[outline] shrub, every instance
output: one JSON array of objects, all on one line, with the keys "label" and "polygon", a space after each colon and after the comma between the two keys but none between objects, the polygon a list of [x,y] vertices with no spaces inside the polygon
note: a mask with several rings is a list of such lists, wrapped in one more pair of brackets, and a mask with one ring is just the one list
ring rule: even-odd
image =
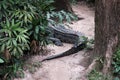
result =
[{"label": "shrub", "polygon": [[112,77],[108,75],[109,76],[104,76],[102,73],[95,70],[94,70],[88,75],[88,79],[91,80],[112,80]]},{"label": "shrub", "polygon": [[29,38],[27,34],[27,30],[23,28],[20,27],[20,22],[15,22],[14,19],[10,22],[8,19],[5,23],[4,21],[1,26],[2,26],[2,30],[1,28],[0,33],[4,33],[5,34],[0,36],[1,37],[0,40],[0,52],[3,53],[4,53],[5,57],[5,59],[9,60],[11,57],[12,56],[19,58],[22,54],[23,56],[23,51],[29,49],[29,43],[28,45],[29,41],[28,40]]},{"label": "shrub", "polygon": [[49,36],[50,32],[50,31],[47,30],[48,25],[51,24],[56,25],[56,21],[61,22],[63,22],[63,20],[66,20],[70,22],[71,20],[77,18],[72,15],[72,14],[62,11],[58,12],[52,11],[55,9],[52,5],[52,2],[53,4],[54,0],[1,0],[0,3],[0,41],[0,63],[5,63],[4,68],[4,73],[0,72],[1,73],[0,75],[5,75],[10,76],[14,71],[14,75],[16,73],[19,67],[17,64],[18,60],[20,60],[20,58],[24,53],[24,51],[29,50],[33,53],[39,53],[39,48],[45,47],[49,42],[47,38]]},{"label": "shrub", "polygon": [[113,57],[113,61],[112,63],[113,67],[113,71],[115,77],[116,76],[120,77],[119,74],[120,76],[120,48],[118,46],[118,48],[114,54]]}]

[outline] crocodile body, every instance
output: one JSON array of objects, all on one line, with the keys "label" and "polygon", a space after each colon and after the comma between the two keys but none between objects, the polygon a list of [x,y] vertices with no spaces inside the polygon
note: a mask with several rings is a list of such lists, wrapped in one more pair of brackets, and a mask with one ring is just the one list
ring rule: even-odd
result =
[{"label": "crocodile body", "polygon": [[[80,44],[85,41],[84,40],[82,37],[85,35],[79,32],[74,31],[70,29],[67,29],[63,26],[59,26],[61,25],[55,27],[49,26],[49,27],[52,33],[52,37],[54,37],[54,38],[53,42],[57,41],[55,42],[60,44],[56,44],[58,47],[61,43],[62,45],[62,42],[74,44],[74,46],[79,46],[79,44]],[[57,39],[61,40],[59,41],[59,43]],[[55,41],[55,39],[56,39],[56,40]],[[61,41],[61,42],[60,43],[60,41]]]},{"label": "crocodile body", "polygon": [[55,37],[50,39],[53,40],[56,45],[61,46],[62,44],[62,42],[70,43],[74,44],[74,46],[68,50],[62,53],[50,56],[42,60],[42,61],[49,60],[62,57],[70,55],[76,53],[81,50],[85,48],[86,44],[86,43],[83,38],[84,35],[82,33],[73,31],[74,30],[67,29],[61,26],[57,27],[50,27],[51,31],[52,29],[53,34],[51,34]]}]

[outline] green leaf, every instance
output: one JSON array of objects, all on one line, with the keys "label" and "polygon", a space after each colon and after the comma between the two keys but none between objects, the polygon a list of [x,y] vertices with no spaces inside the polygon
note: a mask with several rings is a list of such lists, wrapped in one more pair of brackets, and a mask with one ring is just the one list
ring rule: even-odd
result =
[{"label": "green leaf", "polygon": [[4,51],[5,49],[5,44],[2,44],[1,49],[1,51]]},{"label": "green leaf", "polygon": [[0,59],[0,63],[4,63],[4,61],[1,57]]},{"label": "green leaf", "polygon": [[28,16],[28,17],[30,21],[32,21],[32,17],[29,13]]},{"label": "green leaf", "polygon": [[12,25],[14,29],[18,29],[16,28],[20,29],[19,26],[20,26],[20,22],[16,22],[18,23]]},{"label": "green leaf", "polygon": [[25,23],[27,23],[28,19],[27,21],[27,16],[25,14],[24,19]]},{"label": "green leaf", "polygon": [[14,24],[14,19],[12,19],[12,26],[14,26],[15,22]]},{"label": "green leaf", "polygon": [[6,9],[8,7],[4,4],[3,3],[3,8]]},{"label": "green leaf", "polygon": [[20,20],[24,15],[22,13],[19,17]]},{"label": "green leaf", "polygon": [[16,40],[13,39],[12,42],[13,40],[13,45],[16,46],[17,46],[17,44]]},{"label": "green leaf", "polygon": [[60,23],[61,23],[64,17],[63,17],[61,13],[58,13]]},{"label": "green leaf", "polygon": [[35,40],[38,40],[38,36],[39,35],[35,34],[34,35]]},{"label": "green leaf", "polygon": [[51,14],[48,12],[47,13],[47,19],[49,19]]},{"label": "green leaf", "polygon": [[23,54],[23,50],[19,47],[17,47],[18,52],[22,55]]},{"label": "green leaf", "polygon": [[41,32],[45,32],[45,27],[44,26],[40,26]]},{"label": "green leaf", "polygon": [[71,22],[71,20],[69,16],[70,15],[66,15],[66,20],[69,22]]},{"label": "green leaf", "polygon": [[7,18],[6,23],[7,27],[11,26],[10,25],[10,23],[8,19]]},{"label": "green leaf", "polygon": [[40,33],[39,32],[39,26],[36,26],[35,31],[36,34]]}]

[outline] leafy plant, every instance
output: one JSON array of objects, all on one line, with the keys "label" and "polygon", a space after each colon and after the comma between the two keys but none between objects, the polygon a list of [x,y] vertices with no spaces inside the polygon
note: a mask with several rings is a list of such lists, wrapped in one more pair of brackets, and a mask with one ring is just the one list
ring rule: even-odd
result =
[{"label": "leafy plant", "polygon": [[89,39],[88,38],[87,43],[86,49],[89,50],[90,50],[94,48],[94,39]]},{"label": "leafy plant", "polygon": [[57,23],[63,23],[65,21],[69,22],[69,23],[73,20],[78,20],[78,17],[74,14],[67,12],[66,12],[62,10],[61,11],[55,12],[54,11],[50,12],[47,13],[47,19],[49,19],[54,21],[55,20],[59,22]]},{"label": "leafy plant", "polygon": [[[18,69],[19,71],[19,67],[15,60],[13,59],[18,59],[18,61],[23,54],[26,49],[26,51],[30,50],[36,53],[40,51],[39,48],[44,47],[48,44],[49,44],[49,41],[47,39],[50,33],[47,29],[47,28],[49,25],[50,24],[55,24],[59,22],[63,22],[66,21],[70,22],[71,20],[76,19],[76,16],[75,16],[70,13],[64,12],[66,11],[62,11],[56,12],[52,10],[56,9],[53,7],[53,4],[54,0],[1,0],[0,3],[0,35],[0,63],[4,63],[7,65],[4,65],[4,75],[12,74],[13,71],[15,76],[16,73]],[[10,64],[8,66],[8,63],[12,63]],[[2,70],[0,73],[2,74]]]},{"label": "leafy plant", "polygon": [[108,76],[104,76],[102,73],[95,70],[94,70],[88,75],[88,79],[91,80],[112,80],[112,77]]},{"label": "leafy plant", "polygon": [[23,67],[23,65],[19,59],[17,59],[13,58],[15,59],[11,61],[14,62],[9,65],[8,64],[2,67],[2,69],[0,69],[0,75],[2,75],[4,80],[14,80],[12,79],[16,77],[19,78],[23,78],[24,76],[22,65]]},{"label": "leafy plant", "polygon": [[114,54],[113,57],[113,63],[112,61],[113,69],[113,73],[117,75],[120,75],[120,48],[118,46],[118,48]]},{"label": "leafy plant", "polygon": [[12,21],[6,20],[8,21],[4,22],[1,24],[2,28],[0,31],[0,33],[4,33],[5,34],[0,36],[1,37],[0,40],[0,52],[5,54],[5,58],[8,59],[9,59],[11,55],[16,57],[19,58],[22,54],[23,56],[23,51],[29,49],[29,43],[28,45],[29,41],[28,40],[29,38],[27,34],[27,30],[23,28],[21,28],[20,23],[21,22],[15,22],[14,19]]},{"label": "leafy plant", "polygon": [[31,49],[32,53],[39,53],[40,47],[42,48],[46,46],[48,43],[47,37],[49,36],[49,32],[47,31],[47,27],[48,23],[46,19],[43,18],[45,17],[40,17],[42,18],[34,19],[33,20],[31,26],[31,28],[29,30],[31,42]]}]

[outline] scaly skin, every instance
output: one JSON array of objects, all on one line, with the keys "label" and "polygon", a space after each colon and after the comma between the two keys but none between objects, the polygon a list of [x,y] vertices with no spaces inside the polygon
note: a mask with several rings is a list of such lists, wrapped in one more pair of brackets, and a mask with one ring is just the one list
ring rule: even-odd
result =
[{"label": "scaly skin", "polygon": [[60,54],[50,56],[42,60],[42,62],[46,60],[50,60],[62,57],[70,55],[76,53],[81,50],[85,48],[86,46],[86,41],[84,41],[83,37],[84,35],[83,34],[79,32],[75,32],[75,31],[64,28],[61,27],[63,26],[58,26],[60,27],[50,27],[50,28],[52,31],[54,36],[52,37],[55,37],[50,39],[52,40],[56,43],[59,43],[55,45],[59,45],[58,46],[62,43],[60,41],[74,44],[74,46],[70,49]]},{"label": "scaly skin", "polygon": [[87,44],[84,43],[80,44],[80,45],[76,47],[72,47],[72,48],[60,54],[50,56],[42,60],[41,62],[48,60],[50,60],[54,59],[59,58],[70,55],[78,52],[86,47],[86,45]]}]

